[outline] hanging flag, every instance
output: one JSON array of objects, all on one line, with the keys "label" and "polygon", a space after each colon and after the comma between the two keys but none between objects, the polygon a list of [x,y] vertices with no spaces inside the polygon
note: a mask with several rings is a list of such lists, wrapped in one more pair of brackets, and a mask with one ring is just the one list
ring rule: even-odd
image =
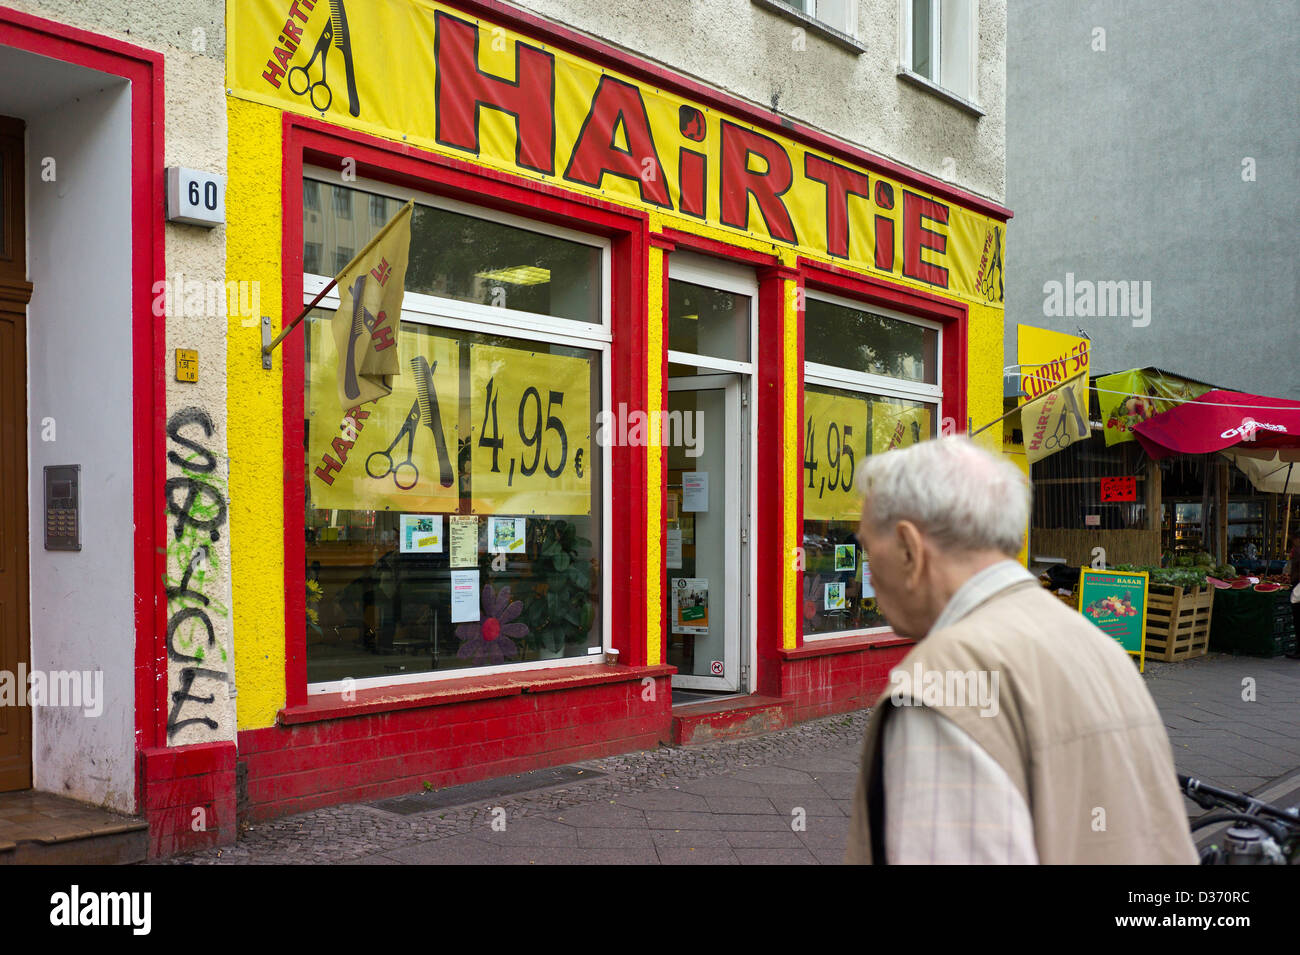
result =
[{"label": "hanging flag", "polygon": [[408,202],[347,265],[337,277],[340,304],[331,323],[338,361],[337,379],[341,406],[348,409],[386,396],[392,392],[392,377],[400,373],[398,333],[409,250],[413,202]]},{"label": "hanging flag", "polygon": [[1026,456],[1029,463],[1037,462],[1077,441],[1086,440],[1091,435],[1087,416],[1088,402],[1088,373],[1084,371],[1023,406],[1021,410]]}]

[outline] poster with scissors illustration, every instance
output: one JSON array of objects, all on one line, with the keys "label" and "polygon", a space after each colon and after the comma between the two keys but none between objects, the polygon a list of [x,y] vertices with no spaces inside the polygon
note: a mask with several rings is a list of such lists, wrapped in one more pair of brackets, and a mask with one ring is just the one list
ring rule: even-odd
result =
[{"label": "poster with scissors illustration", "polygon": [[392,394],[357,407],[355,416],[340,406],[335,365],[336,356],[327,321],[314,320],[307,331],[308,391],[306,402],[308,437],[308,490],[310,506],[318,508],[418,512],[457,511],[460,500],[455,466],[460,398],[459,343],[403,323],[398,340],[401,373],[393,378]]}]

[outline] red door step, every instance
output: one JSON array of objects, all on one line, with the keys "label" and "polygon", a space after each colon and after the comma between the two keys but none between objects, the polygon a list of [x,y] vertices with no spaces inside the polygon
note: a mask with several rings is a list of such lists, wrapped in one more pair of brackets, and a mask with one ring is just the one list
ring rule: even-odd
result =
[{"label": "red door step", "polygon": [[673,732],[672,737],[674,745],[691,745],[722,739],[735,739],[759,735],[788,727],[793,721],[793,699],[751,695],[677,706],[672,709]]}]

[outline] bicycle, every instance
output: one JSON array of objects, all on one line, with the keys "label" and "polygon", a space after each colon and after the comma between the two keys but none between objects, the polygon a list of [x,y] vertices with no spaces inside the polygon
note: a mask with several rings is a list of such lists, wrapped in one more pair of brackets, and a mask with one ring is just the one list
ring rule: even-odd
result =
[{"label": "bicycle", "polygon": [[1228,822],[1233,824],[1221,835],[1222,844],[1217,842],[1199,850],[1201,865],[1238,865],[1255,864],[1300,865],[1300,808],[1283,809],[1242,793],[1218,788],[1193,777],[1178,774],[1180,790],[1204,809],[1228,811],[1209,813],[1190,822],[1192,833],[1212,825]]}]

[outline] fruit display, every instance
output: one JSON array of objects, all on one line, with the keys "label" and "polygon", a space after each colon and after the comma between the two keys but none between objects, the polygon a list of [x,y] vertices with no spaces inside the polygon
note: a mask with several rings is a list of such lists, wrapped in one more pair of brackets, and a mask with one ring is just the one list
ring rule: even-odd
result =
[{"label": "fruit display", "polygon": [[1131,604],[1132,591],[1126,591],[1122,597],[1113,595],[1094,601],[1082,611],[1087,615],[1095,619],[1101,619],[1111,616],[1136,616],[1140,611]]}]

